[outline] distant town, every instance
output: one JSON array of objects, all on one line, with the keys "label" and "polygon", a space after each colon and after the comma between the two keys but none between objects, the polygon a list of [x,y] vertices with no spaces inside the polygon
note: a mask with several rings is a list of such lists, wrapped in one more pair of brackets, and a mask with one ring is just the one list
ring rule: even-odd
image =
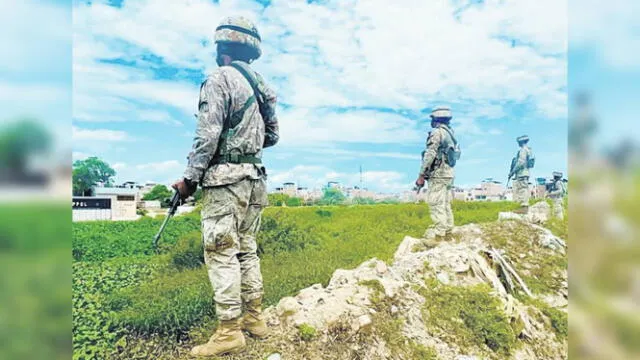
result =
[{"label": "distant town", "polygon": [[[151,192],[161,190],[169,194],[171,190],[166,185],[153,182],[140,183],[128,181],[118,185],[107,187],[99,185],[94,188],[91,196],[73,196],[73,221],[110,220],[135,220],[145,215],[152,216],[166,214],[162,200],[145,200],[145,196]],[[269,193],[271,206],[304,206],[332,204],[326,201],[329,194],[339,194],[339,203],[346,204],[400,203],[426,201],[426,188],[419,194],[411,189],[398,193],[379,193],[363,187],[344,185],[337,181],[333,181],[320,188],[309,189],[298,185],[293,182],[286,182]],[[455,200],[462,201],[512,201],[512,188],[491,178],[486,178],[477,185],[469,188],[454,187],[451,192]],[[548,190],[549,179],[537,178],[530,188],[532,198],[544,198]],[[178,213],[183,213],[191,211],[195,208],[195,198],[192,197],[183,205],[178,208]],[[298,200],[294,202],[284,200],[279,202],[278,197]]]}]

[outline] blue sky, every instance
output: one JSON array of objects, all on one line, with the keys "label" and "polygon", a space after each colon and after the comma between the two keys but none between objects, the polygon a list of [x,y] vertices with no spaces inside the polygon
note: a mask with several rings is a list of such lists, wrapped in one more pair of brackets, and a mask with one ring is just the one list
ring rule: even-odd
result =
[{"label": "blue sky", "polygon": [[319,187],[331,179],[357,186],[362,165],[365,186],[384,193],[410,189],[416,176],[429,125],[428,114],[432,107],[443,104],[453,107],[454,124],[463,152],[457,171],[456,185],[465,186],[475,184],[488,176],[504,181],[511,158],[517,149],[515,137],[528,133],[538,161],[534,176],[548,176],[554,169],[566,172],[567,102],[566,2],[551,0],[533,2],[400,1],[394,8],[382,0],[319,1],[204,1],[173,2],[142,0],[134,1],[73,1],[73,150],[75,160],[96,154],[116,168],[119,180],[172,182],[182,174],[194,131],[198,87],[206,73],[215,69],[215,49],[212,43],[213,30],[223,16],[238,14],[254,19],[263,37],[263,57],[253,65],[278,92],[281,142],[264,153],[271,189],[285,181],[299,182],[302,186]]}]

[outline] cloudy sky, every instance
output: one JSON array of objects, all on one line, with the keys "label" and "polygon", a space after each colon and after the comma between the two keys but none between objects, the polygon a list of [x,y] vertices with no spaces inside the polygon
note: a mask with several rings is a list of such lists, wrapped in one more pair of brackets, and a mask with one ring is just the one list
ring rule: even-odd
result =
[{"label": "cloudy sky", "polygon": [[428,114],[432,107],[443,104],[453,107],[453,125],[464,152],[457,168],[457,185],[471,185],[489,176],[504,181],[511,158],[517,149],[515,137],[529,133],[538,162],[533,176],[546,176],[554,170],[566,171],[567,105],[567,1],[439,1],[403,0],[391,4],[384,0],[282,1],[139,0],[135,1],[73,1],[73,115],[72,134],[74,159],[97,155],[111,164],[118,172],[117,180],[158,181],[167,183],[181,176],[194,133],[198,88],[206,73],[215,69],[214,27],[226,15],[242,15],[255,20],[263,38],[263,56],[254,65],[279,94],[280,144],[267,150],[264,159],[269,172],[270,188],[290,180],[309,187],[319,187],[331,179],[357,186],[362,165],[365,186],[379,191],[392,192],[410,188],[416,176],[429,125]]}]

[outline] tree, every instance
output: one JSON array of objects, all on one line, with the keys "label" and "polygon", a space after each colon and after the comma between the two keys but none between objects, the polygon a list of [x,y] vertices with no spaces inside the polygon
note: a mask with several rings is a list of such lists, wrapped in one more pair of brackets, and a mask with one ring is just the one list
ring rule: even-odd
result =
[{"label": "tree", "polygon": [[341,204],[345,201],[345,197],[339,189],[333,188],[326,188],[324,191],[322,199],[320,200],[320,204],[323,205],[336,205]]},{"label": "tree", "polygon": [[51,149],[52,141],[52,136],[46,128],[38,122],[30,118],[26,118],[12,123],[4,128],[0,133],[0,167],[17,176],[25,176],[29,159],[35,155],[46,154]]},{"label": "tree", "polygon": [[302,199],[298,197],[289,197],[289,198],[285,200],[285,204],[290,207],[297,207],[302,205]]},{"label": "tree", "polygon": [[286,203],[289,198],[289,196],[285,194],[277,193],[270,193],[272,194],[268,194],[268,202],[270,206],[281,206]]},{"label": "tree", "polygon": [[167,207],[173,194],[165,185],[155,185],[149,192],[143,196],[143,200],[148,201],[152,201],[156,200],[160,201],[163,207]]},{"label": "tree", "polygon": [[116,174],[115,170],[113,169],[105,162],[96,157],[90,157],[84,160],[78,160],[73,163],[73,194],[80,196],[88,196],[96,185],[100,183],[108,187],[113,185],[113,178]]}]

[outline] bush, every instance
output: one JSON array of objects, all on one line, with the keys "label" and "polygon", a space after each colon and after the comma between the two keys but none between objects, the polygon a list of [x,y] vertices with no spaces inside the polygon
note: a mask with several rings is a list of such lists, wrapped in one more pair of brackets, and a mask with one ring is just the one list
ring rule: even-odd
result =
[{"label": "bush", "polygon": [[422,295],[428,300],[423,310],[428,323],[444,332],[444,336],[450,341],[458,343],[464,348],[475,346],[482,348],[484,344],[500,356],[509,356],[516,345],[516,336],[506,315],[500,310],[501,304],[499,300],[490,295],[491,289],[485,284],[472,287],[445,286],[434,280],[429,280],[426,287],[421,290]]},{"label": "bush", "polygon": [[136,333],[150,334],[154,333],[169,334],[176,334],[186,330],[207,315],[211,314],[214,308],[212,301],[213,297],[212,289],[205,270],[200,268],[178,272],[170,271],[152,279],[136,287],[114,292],[108,299],[108,305],[114,313],[113,318],[114,323],[127,328]]},{"label": "bush", "polygon": [[204,263],[204,251],[201,233],[197,231],[194,231],[181,238],[169,253],[172,265],[178,270],[193,269],[201,267]]}]

